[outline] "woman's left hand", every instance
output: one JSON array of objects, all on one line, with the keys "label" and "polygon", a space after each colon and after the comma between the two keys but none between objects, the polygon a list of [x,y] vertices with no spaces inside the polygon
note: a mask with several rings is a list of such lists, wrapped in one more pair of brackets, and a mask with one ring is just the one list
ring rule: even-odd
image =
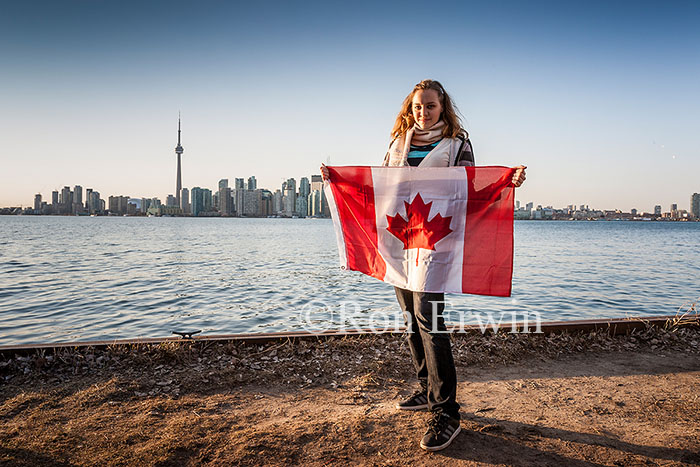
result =
[{"label": "woman's left hand", "polygon": [[521,165],[520,166],[514,167],[515,171],[512,178],[512,183],[517,187],[521,186],[524,182],[526,178],[525,169],[528,167]]}]

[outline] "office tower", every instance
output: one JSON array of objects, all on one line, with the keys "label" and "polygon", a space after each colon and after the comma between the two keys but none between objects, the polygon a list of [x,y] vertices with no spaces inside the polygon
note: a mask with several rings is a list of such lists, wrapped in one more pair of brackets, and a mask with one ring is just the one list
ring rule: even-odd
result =
[{"label": "office tower", "polygon": [[265,217],[273,214],[272,209],[273,194],[269,190],[263,189],[259,191],[261,191],[261,198],[260,215]]},{"label": "office tower", "polygon": [[700,218],[700,193],[693,193],[691,196],[690,210],[692,215],[693,216],[697,219]]},{"label": "office tower", "polygon": [[76,185],[75,184],[73,192],[73,201],[71,207],[71,213],[75,214],[83,211],[84,206],[83,205],[83,191],[82,186]]},{"label": "office tower", "polygon": [[636,216],[638,212],[636,208],[632,208],[630,212],[630,213],[632,216]]},{"label": "office tower", "polygon": [[88,205],[89,203],[91,194],[93,190],[91,189],[93,188],[87,188],[86,190],[84,206],[89,212],[89,209]]},{"label": "office tower", "polygon": [[40,194],[36,194],[34,200],[34,210],[38,212],[41,210],[42,199],[42,195]]},{"label": "office tower", "polygon": [[282,212],[284,216],[290,217],[294,215],[296,210],[296,181],[293,177],[285,181],[282,186],[283,204]]},{"label": "office tower", "polygon": [[232,196],[231,197],[232,190],[228,187],[223,187],[219,192],[219,210],[222,216],[230,216],[234,212]]},{"label": "office tower", "polygon": [[81,204],[81,206],[83,202],[82,199],[82,193],[83,195],[82,187],[78,185],[76,185],[75,184],[73,193],[74,193],[73,199],[73,203],[76,204]]},{"label": "office tower", "polygon": [[176,197],[170,194],[168,194],[166,198],[166,206],[171,207],[173,207],[178,206]]},{"label": "office tower", "polygon": [[141,213],[145,214],[151,206],[151,199],[147,198],[141,198],[141,204],[140,209]]},{"label": "office tower", "polygon": [[200,187],[194,187],[191,191],[191,212],[193,216],[198,216],[204,212],[204,190]]},{"label": "office tower", "polygon": [[108,203],[110,214],[121,215],[127,214],[129,197],[127,196],[110,196],[108,199],[109,205]]},{"label": "office tower", "polygon": [[220,179],[218,183],[218,190],[220,190],[229,186],[228,183],[228,179]]},{"label": "office tower", "polygon": [[[312,175],[311,178],[311,187],[310,185],[311,193],[317,190],[320,194],[320,202],[319,206],[320,212],[316,214],[308,214],[321,217],[330,217],[330,212],[324,189],[324,183],[321,175]],[[309,200],[309,210],[313,209],[312,208],[312,204]]]},{"label": "office tower", "polygon": [[298,196],[296,200],[296,212],[299,217],[306,217],[308,214],[308,199],[310,192],[310,185],[309,181],[307,177],[301,177],[299,185],[299,191]]},{"label": "office tower", "polygon": [[96,191],[91,190],[90,194],[86,201],[87,201],[87,209],[90,214],[94,214],[102,212],[104,209],[102,206],[103,202],[100,198],[100,193]]},{"label": "office tower", "polygon": [[184,149],[181,144],[181,126],[180,115],[178,118],[178,142],[175,150],[177,157],[177,169],[175,197],[176,198],[174,203],[175,207],[180,205],[180,200],[179,198],[182,187],[181,174],[181,156],[184,151]]},{"label": "office tower", "polygon": [[254,217],[258,217],[261,215],[262,195],[262,190],[257,189],[255,190],[235,190],[236,194],[236,212],[237,216]]},{"label": "office tower", "polygon": [[55,209],[56,209],[59,203],[59,192],[56,190],[55,189],[52,193],[52,204],[54,208]]},{"label": "office tower", "polygon": [[532,210],[534,206],[534,203],[532,202],[530,202],[526,204],[526,210]]},{"label": "office tower", "polygon": [[186,188],[182,188],[180,194],[180,207],[182,210],[183,214],[189,214],[190,212],[189,190]]},{"label": "office tower", "polygon": [[320,175],[312,175],[311,178],[311,188],[310,186],[311,191],[317,190],[322,192],[323,188],[323,183],[322,176]]},{"label": "office tower", "polygon": [[298,197],[296,197],[295,206],[295,212],[298,217],[306,217],[308,210],[308,194],[306,197],[302,197],[301,192],[300,192]]},{"label": "office tower", "polygon": [[61,191],[59,199],[60,207],[60,212],[63,214],[69,214],[71,211],[73,194],[71,191],[69,186],[65,186]]},{"label": "office tower", "polygon": [[252,176],[248,178],[247,190],[256,190],[257,188],[257,181],[255,176]]},{"label": "office tower", "polygon": [[654,214],[660,216],[662,213],[662,206],[660,205],[656,205],[654,208]]},{"label": "office tower", "polygon": [[303,177],[300,179],[299,188],[299,196],[305,198],[303,199],[307,199],[309,194],[311,190],[309,181],[307,177]]},{"label": "office tower", "polygon": [[212,201],[213,196],[212,191],[209,189],[203,189],[204,207],[204,212],[212,212],[213,210],[213,199]]},{"label": "office tower", "polygon": [[244,190],[245,188],[245,180],[242,178],[235,178],[234,181],[234,189],[237,190]]},{"label": "office tower", "polygon": [[283,209],[283,196],[281,190],[277,189],[273,194],[272,199],[272,213],[275,215],[279,215],[279,214]]},{"label": "office tower", "polygon": [[312,190],[308,197],[308,215],[310,216],[317,217],[321,217],[321,205],[320,207],[321,192],[318,190]]},{"label": "office tower", "polygon": [[671,212],[676,211],[678,210],[677,205],[677,204],[673,203],[675,204],[671,204],[670,209]]}]

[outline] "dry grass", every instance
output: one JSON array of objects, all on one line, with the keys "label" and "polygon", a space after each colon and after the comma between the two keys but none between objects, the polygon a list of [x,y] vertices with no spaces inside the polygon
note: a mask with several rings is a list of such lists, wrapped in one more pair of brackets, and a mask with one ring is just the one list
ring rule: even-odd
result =
[{"label": "dry grass", "polygon": [[[274,342],[260,346],[237,342],[182,341],[159,344],[53,350],[0,357],[0,462],[15,465],[225,465],[369,463],[379,465],[409,465],[427,461],[414,442],[423,430],[423,419],[393,412],[391,401],[410,390],[412,370],[404,338],[393,335],[369,335],[352,337]],[[478,400],[478,405],[467,406],[463,425],[468,441],[493,448],[480,454],[496,464],[515,462],[524,455],[534,464],[545,444],[546,464],[591,465],[586,457],[603,455],[589,446],[570,453],[572,440],[558,432],[559,442],[545,432],[536,432],[526,417],[561,417],[573,410],[578,418],[565,427],[553,419],[550,424],[584,446],[591,435],[583,433],[589,418],[619,417],[611,426],[624,426],[629,432],[618,433],[618,450],[625,446],[619,438],[639,436],[639,426],[656,427],[654,420],[675,428],[667,433],[679,449],[673,453],[639,447],[634,458],[698,464],[686,436],[697,437],[697,431],[688,431],[700,416],[697,384],[686,363],[696,361],[700,346],[700,331],[681,320],[662,328],[652,326],[617,337],[604,330],[589,333],[453,335],[454,354],[460,375],[461,400]],[[599,368],[588,371],[592,376],[570,375],[567,361],[579,359],[581,368],[604,365],[607,359],[619,358],[646,362],[641,375],[616,375],[631,366],[630,362],[603,370],[609,374],[598,380]],[[664,382],[664,391],[653,389],[659,383],[658,366],[671,367],[678,361],[678,376]],[[631,393],[628,399],[607,400],[625,385],[644,385],[644,390]],[[440,458],[440,463],[479,462],[481,458],[457,449],[458,458]],[[629,454],[609,453],[597,460],[604,464],[617,460],[628,466]],[[534,397],[549,409],[526,406],[516,413],[501,406],[531,403]],[[572,393],[576,404],[562,406],[561,392]],[[543,385],[542,380],[559,371],[562,379]],[[523,449],[511,458],[497,449]],[[542,376],[523,374],[542,364]],[[382,439],[395,439],[396,445],[382,446]],[[677,397],[693,390],[696,397]]]}]

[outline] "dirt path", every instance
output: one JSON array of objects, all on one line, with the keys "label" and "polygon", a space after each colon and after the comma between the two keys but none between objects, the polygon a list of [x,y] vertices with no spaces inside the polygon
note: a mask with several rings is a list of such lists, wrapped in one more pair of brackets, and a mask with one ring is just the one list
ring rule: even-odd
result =
[{"label": "dirt path", "polygon": [[[478,343],[455,341],[459,378],[458,400],[462,405],[462,432],[448,450],[428,455],[417,446],[426,426],[427,412],[405,413],[394,409],[395,400],[410,393],[413,386],[407,351],[399,338],[365,338],[313,344],[289,344],[246,349],[234,346],[218,349],[162,349],[142,351],[137,358],[126,351],[64,356],[35,356],[28,360],[5,360],[0,367],[5,373],[0,391],[0,462],[9,465],[379,465],[563,465],[567,466],[700,465],[700,365],[697,330],[668,345],[660,338],[637,339],[629,351],[630,339],[589,336],[579,341],[594,344],[580,350],[553,351],[545,358],[533,349],[507,363],[490,362],[506,345],[478,335]],[[527,348],[537,349],[548,343],[529,342]],[[478,356],[474,345],[492,349]]]}]

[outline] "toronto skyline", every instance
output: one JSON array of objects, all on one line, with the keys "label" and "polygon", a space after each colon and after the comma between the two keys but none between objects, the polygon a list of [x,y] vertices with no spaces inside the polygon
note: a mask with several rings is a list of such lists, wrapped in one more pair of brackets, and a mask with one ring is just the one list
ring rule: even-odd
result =
[{"label": "toronto skyline", "polygon": [[[519,200],[560,207],[575,203],[610,209],[647,211],[658,205],[688,209],[689,195],[700,191],[700,160],[695,127],[700,120],[700,60],[700,5],[694,2],[559,4],[507,2],[496,7],[465,3],[444,3],[431,12],[417,4],[227,4],[198,5],[181,2],[123,3],[41,2],[8,4],[0,21],[0,37],[5,65],[0,72],[4,85],[0,129],[3,145],[0,155],[0,206],[29,206],[37,192],[47,196],[66,185],[93,186],[105,196],[122,193],[137,197],[175,195],[176,156],[173,150],[174,118],[181,110],[183,128],[182,187],[216,187],[218,179],[257,176],[259,186],[277,189],[287,177],[316,174],[321,161],[337,165],[379,165],[389,142],[389,132],[402,100],[416,82],[427,77],[440,80],[458,105],[474,145],[477,165],[528,165],[528,181],[516,192]],[[408,25],[400,35],[387,23]]]}]

